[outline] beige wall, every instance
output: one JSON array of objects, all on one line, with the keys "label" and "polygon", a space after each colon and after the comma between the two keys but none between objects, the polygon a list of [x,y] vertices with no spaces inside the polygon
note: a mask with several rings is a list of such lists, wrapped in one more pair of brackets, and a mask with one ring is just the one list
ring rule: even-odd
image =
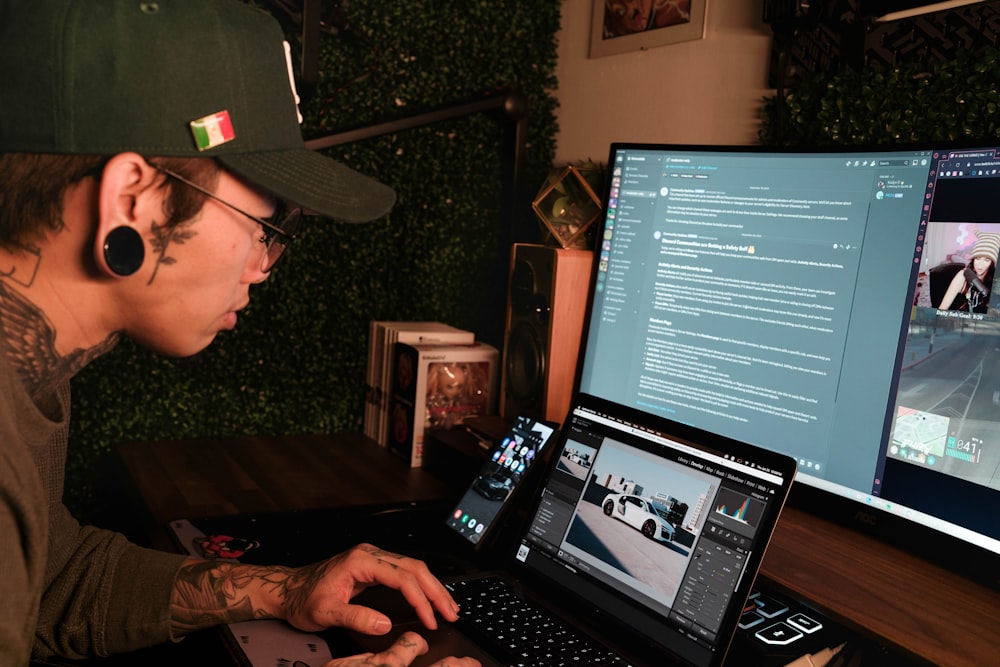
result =
[{"label": "beige wall", "polygon": [[761,21],[762,0],[708,0],[705,39],[592,59],[588,59],[592,0],[563,0],[556,75],[560,84],[556,94],[559,101],[556,164],[588,158],[603,162],[607,159],[608,145],[613,141],[631,141],[700,144],[755,144],[761,99],[774,93],[766,86],[771,42],[771,29]]}]

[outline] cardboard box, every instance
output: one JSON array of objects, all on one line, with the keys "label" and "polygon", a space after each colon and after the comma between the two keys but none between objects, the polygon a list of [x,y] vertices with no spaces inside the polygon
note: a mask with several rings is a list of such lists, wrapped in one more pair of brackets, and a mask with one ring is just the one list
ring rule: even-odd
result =
[{"label": "cardboard box", "polygon": [[393,381],[392,395],[389,402],[390,424],[388,442],[389,449],[410,462],[411,466],[420,467],[423,461],[424,434],[426,429],[445,429],[461,424],[467,417],[496,414],[499,354],[497,348],[480,342],[469,345],[442,345],[410,344],[397,342],[394,346]]}]

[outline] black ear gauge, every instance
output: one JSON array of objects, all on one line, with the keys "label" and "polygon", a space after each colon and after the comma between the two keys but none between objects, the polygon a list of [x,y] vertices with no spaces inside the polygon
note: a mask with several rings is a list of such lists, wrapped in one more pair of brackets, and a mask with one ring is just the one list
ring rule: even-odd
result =
[{"label": "black ear gauge", "polygon": [[116,276],[125,277],[131,275],[139,269],[144,261],[145,249],[142,237],[134,228],[122,225],[111,230],[106,237],[103,246],[103,256],[108,267]]}]

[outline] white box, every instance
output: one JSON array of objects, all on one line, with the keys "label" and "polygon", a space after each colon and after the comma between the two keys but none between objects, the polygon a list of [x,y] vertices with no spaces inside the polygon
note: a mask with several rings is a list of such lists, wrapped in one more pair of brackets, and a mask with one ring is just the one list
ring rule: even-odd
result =
[{"label": "white box", "polygon": [[388,448],[415,467],[422,465],[425,430],[429,428],[449,428],[461,423],[468,416],[496,414],[499,353],[495,347],[479,342],[469,345],[443,345],[409,344],[397,342],[394,346],[393,383],[389,402],[390,424],[388,438]]},{"label": "white box", "polygon": [[384,447],[388,444],[388,397],[391,390],[392,357],[396,341],[418,344],[425,343],[470,344],[474,342],[474,333],[439,322],[425,321],[388,321],[372,320],[369,326],[369,352],[365,392],[364,433]]}]

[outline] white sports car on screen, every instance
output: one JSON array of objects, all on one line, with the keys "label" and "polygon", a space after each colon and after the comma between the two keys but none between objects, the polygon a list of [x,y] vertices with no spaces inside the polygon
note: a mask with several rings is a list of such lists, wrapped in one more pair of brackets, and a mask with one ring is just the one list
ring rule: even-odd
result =
[{"label": "white sports car on screen", "polygon": [[607,495],[602,503],[602,507],[605,515],[614,517],[637,529],[648,538],[664,542],[672,542],[675,534],[675,528],[667,519],[667,509],[651,500],[633,495],[612,493]]}]

